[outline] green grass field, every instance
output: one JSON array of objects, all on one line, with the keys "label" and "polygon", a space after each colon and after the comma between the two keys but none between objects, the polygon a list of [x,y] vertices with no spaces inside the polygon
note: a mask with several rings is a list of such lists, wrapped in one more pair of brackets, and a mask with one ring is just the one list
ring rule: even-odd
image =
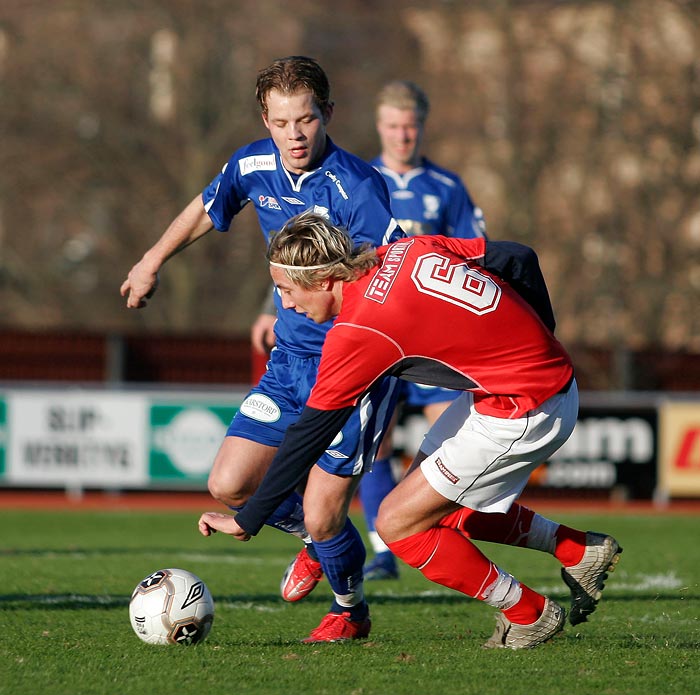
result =
[{"label": "green grass field", "polygon": [[[550,514],[571,525],[614,533],[625,550],[592,621],[567,630],[551,642],[531,651],[482,650],[481,646],[494,630],[494,609],[428,582],[415,570],[403,566],[401,580],[366,584],[374,624],[370,640],[344,644],[307,646],[299,643],[326,613],[331,596],[326,581],[300,604],[285,604],[278,596],[279,577],[298,547],[293,539],[267,529],[246,545],[220,535],[205,539],[196,532],[196,513],[0,511],[0,695],[159,695],[165,693],[355,694],[506,694],[510,695],[587,694],[681,695],[700,692],[699,516],[607,516]],[[185,567],[205,580],[216,601],[216,617],[208,641],[194,647],[157,647],[144,644],[133,634],[128,617],[128,599],[135,584],[156,568]],[[486,554],[526,583],[568,604],[568,595],[554,558],[532,551],[483,544]]]}]

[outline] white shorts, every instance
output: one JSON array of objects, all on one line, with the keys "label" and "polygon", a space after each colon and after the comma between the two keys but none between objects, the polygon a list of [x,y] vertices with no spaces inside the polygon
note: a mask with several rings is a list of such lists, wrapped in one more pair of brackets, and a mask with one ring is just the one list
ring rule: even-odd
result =
[{"label": "white shorts", "polygon": [[554,395],[541,406],[521,418],[507,419],[480,414],[474,409],[472,393],[466,392],[457,398],[428,431],[420,448],[427,457],[421,464],[421,469],[429,484],[442,496],[470,509],[487,512],[506,512],[521,493],[532,471],[549,458],[568,439],[576,424],[578,412],[578,392],[575,379],[567,392]]}]

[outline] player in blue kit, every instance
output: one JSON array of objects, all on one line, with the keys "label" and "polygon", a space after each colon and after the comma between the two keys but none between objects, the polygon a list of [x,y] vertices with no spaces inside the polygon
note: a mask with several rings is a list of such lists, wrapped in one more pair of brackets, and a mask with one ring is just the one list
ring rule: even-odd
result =
[{"label": "player in blue kit", "polygon": [[483,237],[486,233],[482,210],[474,204],[468,191],[458,175],[433,163],[420,152],[430,105],[427,96],[420,87],[409,81],[393,81],[384,86],[376,97],[376,127],[380,140],[381,154],[370,162],[383,176],[390,192],[392,211],[407,235],[443,235],[461,238]]},{"label": "player in blue kit", "polygon": [[[392,212],[407,235],[439,235],[466,238],[485,237],[485,225],[482,211],[474,203],[467,189],[457,174],[436,165],[421,153],[425,125],[430,106],[427,94],[413,82],[396,80],[388,83],[379,91],[376,100],[376,127],[380,140],[381,154],[370,162],[383,176],[390,192]],[[366,472],[358,489],[371,544],[376,555],[365,568],[365,579],[393,579],[399,577],[395,557],[376,532],[375,522],[381,501],[396,485],[391,460],[393,451],[392,438],[386,435],[370,473]],[[406,382],[401,382],[401,398],[407,407],[421,408],[430,426],[460,393],[456,391]]]},{"label": "player in blue kit", "polygon": [[[281,228],[290,217],[308,209],[349,230],[354,243],[379,246],[404,236],[391,212],[386,187],[376,169],[335,145],[325,131],[334,111],[327,77],[316,61],[299,55],[277,60],[258,74],[256,96],[270,137],[239,148],[200,196],[196,196],[131,270],[120,288],[129,308],[144,307],[156,289],[159,271],[167,260],[212,230],[228,231],[235,216],[248,204],[254,205],[264,237]],[[335,597],[329,613],[312,635],[313,641],[336,641],[348,629],[369,632],[369,610],[363,594],[362,571],[366,552],[360,535],[347,517],[347,510],[365,464],[373,459],[396,402],[396,381],[390,379],[378,383],[338,434],[305,484],[304,506],[324,513],[307,513],[304,520],[300,494],[292,493],[268,520],[268,524],[301,537],[308,544],[291,567],[282,587],[285,600],[297,600],[306,595],[325,572]],[[323,341],[332,321],[317,324],[305,315],[284,307],[276,294],[277,321],[275,325],[276,348],[272,351],[265,376],[250,392],[229,427],[208,479],[211,495],[234,510],[240,510],[261,482],[289,425],[297,420],[314,383]]]}]

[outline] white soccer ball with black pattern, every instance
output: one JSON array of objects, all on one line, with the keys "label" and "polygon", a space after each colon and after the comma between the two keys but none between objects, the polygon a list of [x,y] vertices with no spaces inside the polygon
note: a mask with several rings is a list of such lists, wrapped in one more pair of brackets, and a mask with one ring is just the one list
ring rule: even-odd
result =
[{"label": "white soccer ball with black pattern", "polygon": [[140,639],[151,644],[195,644],[204,640],[210,631],[214,616],[214,604],[211,594],[203,581],[190,572],[182,569],[172,568],[155,571],[137,585],[132,594],[129,607],[131,625]]}]

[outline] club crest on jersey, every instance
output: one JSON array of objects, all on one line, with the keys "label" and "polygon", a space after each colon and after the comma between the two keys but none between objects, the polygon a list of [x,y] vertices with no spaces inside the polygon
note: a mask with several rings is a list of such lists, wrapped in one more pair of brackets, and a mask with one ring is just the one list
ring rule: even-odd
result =
[{"label": "club crest on jersey", "polygon": [[379,267],[366,290],[364,295],[366,298],[379,303],[384,303],[389,293],[397,275],[404,261],[409,248],[414,243],[413,240],[402,241],[397,242],[390,246],[381,266]]},{"label": "club crest on jersey", "polygon": [[282,210],[279,204],[275,198],[271,196],[260,195],[258,199],[261,208],[268,208],[276,210]]},{"label": "club crest on jersey", "polygon": [[315,205],[313,209],[314,214],[316,214],[328,219],[330,218],[329,211],[327,207]]},{"label": "club crest on jersey", "polygon": [[424,215],[425,219],[436,219],[438,215],[440,203],[440,200],[438,196],[426,194],[427,195],[423,195]]},{"label": "club crest on jersey", "polygon": [[419,220],[400,219],[398,221],[399,225],[408,236],[420,236],[432,234],[433,225],[431,223],[418,221]]}]

